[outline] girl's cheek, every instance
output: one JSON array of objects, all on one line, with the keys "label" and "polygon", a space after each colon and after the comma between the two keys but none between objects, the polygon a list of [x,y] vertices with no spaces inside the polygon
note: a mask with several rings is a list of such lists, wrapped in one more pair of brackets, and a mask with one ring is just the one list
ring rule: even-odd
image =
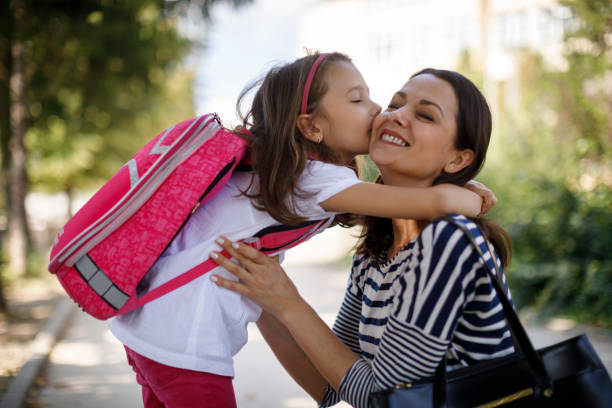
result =
[{"label": "girl's cheek", "polygon": [[372,129],[374,132],[378,130],[384,124],[385,120],[385,116],[384,114],[380,114],[374,118],[372,122]]}]

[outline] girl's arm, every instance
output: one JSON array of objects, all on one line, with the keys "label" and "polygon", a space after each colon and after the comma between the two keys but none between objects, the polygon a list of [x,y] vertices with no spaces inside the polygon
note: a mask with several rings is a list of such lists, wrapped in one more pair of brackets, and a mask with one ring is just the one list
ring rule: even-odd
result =
[{"label": "girl's arm", "polygon": [[457,213],[470,217],[475,217],[481,214],[483,208],[481,196],[465,188],[449,184],[442,184],[431,187],[402,187],[363,182],[352,186],[332,196],[318,205],[327,211],[356,214],[390,218],[405,218],[425,220],[432,220],[446,214]]},{"label": "girl's arm", "polygon": [[264,310],[261,315],[257,323],[259,330],[279,361],[291,376],[313,399],[319,403],[322,401],[328,384],[306,355],[285,326],[271,314]]}]

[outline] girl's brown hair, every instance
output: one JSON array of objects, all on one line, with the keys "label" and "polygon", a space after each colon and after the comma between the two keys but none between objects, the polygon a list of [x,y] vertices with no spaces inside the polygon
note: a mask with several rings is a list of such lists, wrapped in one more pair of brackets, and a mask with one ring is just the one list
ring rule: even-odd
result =
[{"label": "girl's brown hair", "polygon": [[[491,112],[484,96],[472,82],[459,73],[452,71],[428,68],[414,74],[411,78],[424,74],[431,74],[447,82],[453,87],[458,101],[457,132],[454,143],[455,148],[459,150],[470,149],[474,151],[474,158],[471,164],[457,173],[442,173],[434,180],[433,184],[449,183],[463,186],[477,175],[484,164],[491,134],[492,126]],[[393,241],[393,232],[391,220],[377,217],[366,217],[364,223],[363,238],[357,248],[357,252],[372,258],[377,262],[386,261],[386,252]],[[493,245],[504,267],[509,264],[512,252],[511,240],[507,232],[494,222],[484,218],[474,218],[473,220],[481,229]],[[384,183],[379,175],[377,182]]]},{"label": "girl's brown hair", "polygon": [[[300,112],[302,94],[308,74],[320,53],[313,53],[293,62],[273,68],[260,80],[250,85],[241,92],[236,105],[242,124],[232,131],[250,142],[250,151],[254,172],[258,175],[257,188],[249,188],[245,194],[252,199],[256,208],[267,212],[278,221],[291,226],[303,221],[305,219],[297,215],[296,198],[306,198],[310,195],[297,187],[298,178],[304,170],[308,157],[315,157],[319,160],[334,163],[338,160],[332,150],[323,143],[317,144],[303,136],[297,126],[297,119]],[[308,99],[307,112],[316,114],[322,99],[328,89],[325,76],[328,67],[335,62],[351,62],[349,57],[340,53],[330,53],[318,66],[312,82]],[[241,111],[241,105],[247,95],[257,88],[250,108],[244,115]]]}]

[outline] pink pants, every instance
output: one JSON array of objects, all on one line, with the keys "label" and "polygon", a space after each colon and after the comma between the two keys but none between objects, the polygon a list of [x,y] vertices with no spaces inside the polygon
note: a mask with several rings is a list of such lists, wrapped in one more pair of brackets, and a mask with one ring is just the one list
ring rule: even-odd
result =
[{"label": "pink pants", "polygon": [[136,374],[137,383],[141,385],[143,400],[145,408],[203,407],[218,408],[236,408],[236,402],[231,377],[222,376],[209,373],[178,368],[165,365],[147,358],[126,347],[125,346],[128,361]]}]

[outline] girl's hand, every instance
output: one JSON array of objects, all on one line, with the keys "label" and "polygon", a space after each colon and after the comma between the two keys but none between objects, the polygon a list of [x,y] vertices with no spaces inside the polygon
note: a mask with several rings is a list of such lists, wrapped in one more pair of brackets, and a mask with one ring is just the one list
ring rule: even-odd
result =
[{"label": "girl's hand", "polygon": [[437,193],[437,199],[435,200],[436,212],[439,213],[436,217],[443,215],[456,213],[469,217],[475,217],[479,216],[482,210],[483,202],[482,198],[477,194],[466,188],[451,184],[439,184],[432,187]]},{"label": "girl's hand", "polygon": [[479,215],[485,215],[497,204],[498,200],[494,193],[483,184],[474,180],[471,180],[466,183],[465,187],[470,190],[479,195],[482,199],[482,207]]},{"label": "girl's hand", "polygon": [[238,282],[222,278],[221,276],[213,275],[211,280],[220,286],[251,298],[257,304],[281,320],[283,312],[289,312],[293,306],[303,301],[296,288],[279,263],[277,257],[273,258],[266,255],[255,248],[236,242],[232,242],[226,238],[221,237],[217,239],[217,243],[233,257],[239,261],[241,265],[236,264],[219,252],[213,251],[210,256],[215,262],[237,277]]}]

